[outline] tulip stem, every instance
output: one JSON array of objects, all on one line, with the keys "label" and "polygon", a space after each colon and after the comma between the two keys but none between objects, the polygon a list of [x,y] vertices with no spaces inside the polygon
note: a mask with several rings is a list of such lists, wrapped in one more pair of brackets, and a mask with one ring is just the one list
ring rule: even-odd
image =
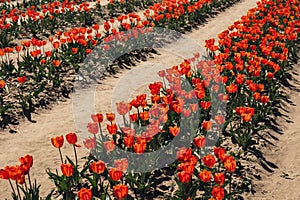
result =
[{"label": "tulip stem", "polygon": [[18,184],[16,180],[16,186],[18,195],[20,200],[21,200],[21,197]]},{"label": "tulip stem", "polygon": [[[232,173],[230,173],[230,177],[229,188],[229,194],[231,195],[231,187],[232,177]],[[231,200],[231,196],[230,197]]]},{"label": "tulip stem", "polygon": [[27,192],[28,190],[28,189],[26,181],[24,182],[25,184],[25,188]]},{"label": "tulip stem", "polygon": [[99,123],[100,132],[100,137],[99,135],[100,138],[101,143],[103,140],[102,139],[102,135],[103,135],[101,123],[99,121],[98,125]]},{"label": "tulip stem", "polygon": [[63,159],[61,151],[60,147],[59,149],[58,147],[59,150],[61,161],[63,165]]},{"label": "tulip stem", "polygon": [[11,187],[14,194],[16,194],[15,190],[10,179],[8,179]]},{"label": "tulip stem", "polygon": [[76,167],[78,167],[78,162],[76,148],[74,144],[73,145],[75,157]]},{"label": "tulip stem", "polygon": [[27,174],[30,188],[32,187],[31,184],[30,175],[28,171],[28,174]]}]

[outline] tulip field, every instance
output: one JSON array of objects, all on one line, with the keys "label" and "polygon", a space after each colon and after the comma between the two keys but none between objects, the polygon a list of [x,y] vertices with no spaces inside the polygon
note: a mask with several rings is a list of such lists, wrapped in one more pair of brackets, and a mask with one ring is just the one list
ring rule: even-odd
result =
[{"label": "tulip field", "polygon": [[[75,200],[108,199],[126,200],[135,199],[207,200],[260,199],[300,199],[299,192],[293,190],[300,182],[296,163],[299,158],[297,128],[286,133],[282,127],[288,127],[290,122],[297,119],[297,109],[289,115],[281,114],[280,109],[288,113],[291,105],[297,107],[290,99],[289,95],[298,95],[297,69],[299,56],[300,34],[300,0],[294,0],[172,0],[112,0],[108,1],[58,0],[1,0],[0,5],[0,124],[2,131],[0,135],[0,144],[2,151],[0,158],[0,199],[26,200],[53,199]],[[126,73],[149,61],[164,61],[169,68],[161,68],[155,74],[160,79],[147,85],[146,92],[136,93],[131,99],[117,101],[115,112],[103,102],[110,102],[114,83],[111,77],[126,77]],[[97,101],[95,112],[90,113],[83,130],[79,130],[80,124],[73,116],[78,105],[73,104],[73,114],[60,109],[64,106],[71,107],[79,90],[74,85],[87,89],[92,81],[99,85],[98,92],[107,92]],[[199,39],[202,28],[220,26],[228,19],[228,25],[223,29],[214,29],[203,36],[215,35],[209,38],[201,38],[205,43],[202,47],[206,52],[195,52],[188,58],[174,58],[160,49],[173,43],[176,49],[184,51],[184,47],[176,44],[184,34]],[[278,139],[274,132],[281,135],[290,134],[294,149],[289,148],[290,141]],[[282,157],[293,159],[288,166],[283,164]],[[145,68],[144,77],[136,76],[136,87],[140,87],[137,80],[149,75]],[[272,162],[267,160],[270,154],[280,156]],[[290,196],[277,196],[276,189],[280,194],[290,190]],[[218,16],[222,16],[224,21],[214,25]],[[254,5],[247,8],[240,6],[250,2]],[[286,167],[295,165],[293,173]],[[235,10],[240,16],[230,17]],[[264,176],[265,171],[276,174]],[[285,122],[279,121],[278,117],[285,118]],[[128,83],[127,93],[132,93]],[[285,153],[280,154],[283,145]],[[79,100],[80,104],[89,104]],[[273,180],[277,173],[281,173]]]}]

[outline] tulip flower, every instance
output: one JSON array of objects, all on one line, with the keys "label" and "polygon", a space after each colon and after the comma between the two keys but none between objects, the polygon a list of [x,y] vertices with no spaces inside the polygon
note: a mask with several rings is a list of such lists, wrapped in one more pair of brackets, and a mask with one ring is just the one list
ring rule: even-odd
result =
[{"label": "tulip flower", "polygon": [[76,149],[77,136],[76,133],[71,132],[66,135],[66,139],[69,144],[73,145],[74,154],[75,154],[76,165],[77,167],[78,161]]},{"label": "tulip flower", "polygon": [[58,148],[60,154],[61,162],[62,163],[63,163],[63,159],[61,151],[61,146],[62,148],[64,140],[63,136],[57,136],[52,138],[51,139],[52,145],[57,148]]},{"label": "tulip flower", "polygon": [[126,185],[120,184],[113,187],[113,192],[115,196],[118,200],[121,200],[125,198],[128,194],[128,187]]},{"label": "tulip flower", "polygon": [[77,194],[79,198],[79,200],[91,200],[92,198],[92,191],[90,189],[82,188],[78,191],[78,194]]},{"label": "tulip flower", "polygon": [[65,176],[69,177],[73,175],[74,170],[74,166],[72,164],[68,163],[69,164],[61,164],[61,170],[64,176]]},{"label": "tulip flower", "polygon": [[99,161],[95,161],[90,164],[90,169],[94,172],[98,174],[102,174],[105,170],[105,166],[106,167],[104,162],[100,160]]}]

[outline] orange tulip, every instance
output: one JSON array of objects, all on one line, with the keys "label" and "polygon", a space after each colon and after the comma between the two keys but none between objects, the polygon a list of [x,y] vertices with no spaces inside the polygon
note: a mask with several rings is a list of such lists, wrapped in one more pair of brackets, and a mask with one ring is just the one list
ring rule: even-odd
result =
[{"label": "orange tulip", "polygon": [[191,174],[189,172],[183,171],[182,172],[178,172],[177,174],[178,178],[181,183],[188,183],[191,179]]},{"label": "orange tulip", "polygon": [[225,148],[218,147],[214,147],[214,153],[217,158],[221,160],[222,163],[225,159],[226,158],[225,153]]},{"label": "orange tulip", "polygon": [[236,169],[236,162],[233,157],[229,156],[228,156],[225,161],[224,164],[224,168],[225,166],[226,171],[230,172],[234,172]]},{"label": "orange tulip", "polygon": [[203,102],[200,102],[201,107],[205,110],[208,110],[210,108],[211,104],[211,102],[201,101]]},{"label": "orange tulip", "polygon": [[92,198],[92,191],[90,189],[82,188],[78,191],[78,194],[79,200],[91,200]]},{"label": "orange tulip", "polygon": [[136,154],[140,154],[144,153],[144,152],[146,148],[146,144],[144,143],[137,143],[133,145],[133,149]]},{"label": "orange tulip", "polygon": [[111,168],[109,171],[109,175],[112,180],[117,181],[121,179],[123,174],[122,171],[115,168]]},{"label": "orange tulip", "polygon": [[213,156],[209,154],[209,155],[206,156],[202,158],[203,163],[208,167],[211,168],[213,167],[216,161],[214,156]]},{"label": "orange tulip", "polygon": [[150,117],[149,112],[141,112],[140,114],[140,118],[145,121],[148,120],[149,120]]},{"label": "orange tulip", "polygon": [[215,173],[214,176],[214,180],[216,184],[220,185],[224,185],[225,181],[225,177],[224,172],[220,173]]},{"label": "orange tulip", "polygon": [[130,119],[132,122],[136,122],[138,119],[138,114],[136,113],[132,114],[130,114]]},{"label": "orange tulip", "polygon": [[212,177],[212,173],[210,171],[204,170],[203,171],[198,174],[200,175],[198,175],[201,181],[206,183],[210,181]]},{"label": "orange tulip", "polygon": [[0,87],[2,90],[5,86],[5,81],[4,80],[0,80]]},{"label": "orange tulip", "polygon": [[120,184],[118,185],[117,185],[113,187],[113,191],[115,196],[118,200],[122,200],[124,198],[128,195],[128,187],[126,185]]},{"label": "orange tulip", "polygon": [[203,148],[205,146],[206,142],[205,137],[203,136],[197,136],[199,137],[195,137],[194,140],[193,139],[195,145],[199,148]]},{"label": "orange tulip", "polygon": [[208,130],[211,129],[212,125],[212,123],[213,122],[204,120],[202,123],[202,127],[204,130]]},{"label": "orange tulip", "polygon": [[172,127],[169,127],[169,131],[171,135],[175,137],[176,136],[177,136],[180,131],[180,128],[176,126]]},{"label": "orange tulip", "polygon": [[132,136],[125,136],[123,140],[124,140],[124,143],[127,148],[131,148],[133,146],[134,142],[134,137]]},{"label": "orange tulip", "polygon": [[25,155],[24,157],[20,157],[19,160],[21,164],[26,165],[30,167],[32,167],[33,163],[33,157],[30,155]]},{"label": "orange tulip", "polygon": [[100,160],[99,161],[95,161],[90,164],[90,169],[94,172],[98,174],[102,174],[105,170],[105,166],[106,167],[104,162]]},{"label": "orange tulip", "polygon": [[113,122],[115,118],[115,114],[113,113],[106,113],[106,117],[108,121]]},{"label": "orange tulip", "polygon": [[52,145],[57,148],[61,148],[63,146],[64,138],[63,136],[58,136],[51,138]]},{"label": "orange tulip", "polygon": [[61,64],[61,61],[59,60],[53,60],[53,64],[56,68],[57,67]]},{"label": "orange tulip", "polygon": [[112,125],[108,124],[107,125],[107,129],[110,134],[113,135],[117,133],[117,128],[118,128],[116,124],[110,124]]},{"label": "orange tulip", "polygon": [[73,165],[69,163],[70,164],[61,164],[61,170],[63,174],[63,175],[68,177],[72,176],[72,175],[74,171],[74,167]]},{"label": "orange tulip", "polygon": [[224,198],[225,194],[224,189],[221,187],[219,186],[215,186],[217,187],[213,187],[212,194],[213,197],[217,200],[222,200]]},{"label": "orange tulip", "polygon": [[61,44],[57,41],[56,41],[52,43],[53,47],[56,49],[58,49],[60,45]]},{"label": "orange tulip", "polygon": [[176,159],[181,162],[187,162],[190,158],[192,155],[192,149],[190,148],[183,147],[179,149],[176,154]]}]

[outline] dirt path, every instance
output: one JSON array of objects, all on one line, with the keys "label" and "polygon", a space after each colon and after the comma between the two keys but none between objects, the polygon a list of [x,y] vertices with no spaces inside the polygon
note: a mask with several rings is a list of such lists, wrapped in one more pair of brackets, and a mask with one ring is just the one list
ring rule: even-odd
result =
[{"label": "dirt path", "polygon": [[[23,120],[18,128],[19,132],[15,134],[11,134],[6,131],[0,134],[0,144],[2,151],[0,155],[0,166],[10,165],[14,165],[18,164],[18,157],[28,154],[34,155],[34,164],[32,170],[32,176],[37,179],[38,183],[42,185],[41,190],[43,195],[47,194],[53,186],[48,179],[44,169],[48,168],[55,169],[60,169],[60,163],[57,149],[53,148],[50,141],[51,137],[62,134],[63,135],[75,130],[72,108],[72,100],[70,99],[63,102],[59,102],[50,110],[45,110],[38,114],[34,114],[32,118],[38,122],[33,123]],[[272,147],[263,154],[270,160],[277,165],[278,169],[274,169],[274,173],[267,173],[262,170],[262,181],[257,181],[257,193],[248,199],[300,199],[298,188],[300,181],[300,176],[297,168],[300,163],[298,142],[300,141],[300,135],[297,133],[300,132],[300,115],[300,107],[299,92],[292,91],[290,100],[296,104],[295,106],[288,105],[289,111],[288,115],[293,123],[287,123],[284,117],[279,120],[279,124],[285,124],[287,127],[282,127],[284,134],[278,136],[279,141],[275,141],[276,148]],[[243,0],[212,19],[209,19],[206,24],[200,26],[187,35],[195,40],[202,46],[204,46],[204,40],[214,37],[216,38],[218,33],[224,30],[235,21],[237,20],[251,8],[256,6],[256,0]],[[108,77],[98,86],[96,96],[96,110],[103,113],[111,111],[111,102],[113,90],[120,79],[115,77],[125,77],[131,70],[122,72],[113,77]],[[166,67],[170,67],[181,62],[181,58],[165,51],[159,51],[160,55],[156,55],[147,61],[148,65],[144,63],[137,64],[138,68],[148,66],[154,63],[159,63]],[[0,199],[10,198],[9,184],[4,181],[0,181],[0,189],[1,187]],[[62,150],[64,155],[66,154],[73,157],[72,147],[65,145]],[[86,151],[82,148],[79,152],[79,156],[86,156]],[[287,174],[284,179],[282,176],[283,172]],[[136,88],[141,92],[145,88]],[[294,77],[299,80],[299,75]]]},{"label": "dirt path", "polygon": [[300,199],[299,185],[300,183],[300,174],[299,170],[300,162],[300,150],[299,146],[300,138],[300,84],[299,62],[294,69],[293,78],[288,82],[292,85],[284,88],[288,97],[288,101],[284,101],[281,108],[279,110],[281,115],[276,118],[276,121],[278,129],[277,131],[270,131],[270,133],[274,138],[268,137],[268,140],[272,142],[275,146],[269,145],[263,150],[263,155],[268,163],[275,163],[268,166],[268,169],[259,167],[261,178],[261,180],[255,180],[255,186],[256,194],[249,196],[249,199],[269,200],[273,199],[296,200]]}]

